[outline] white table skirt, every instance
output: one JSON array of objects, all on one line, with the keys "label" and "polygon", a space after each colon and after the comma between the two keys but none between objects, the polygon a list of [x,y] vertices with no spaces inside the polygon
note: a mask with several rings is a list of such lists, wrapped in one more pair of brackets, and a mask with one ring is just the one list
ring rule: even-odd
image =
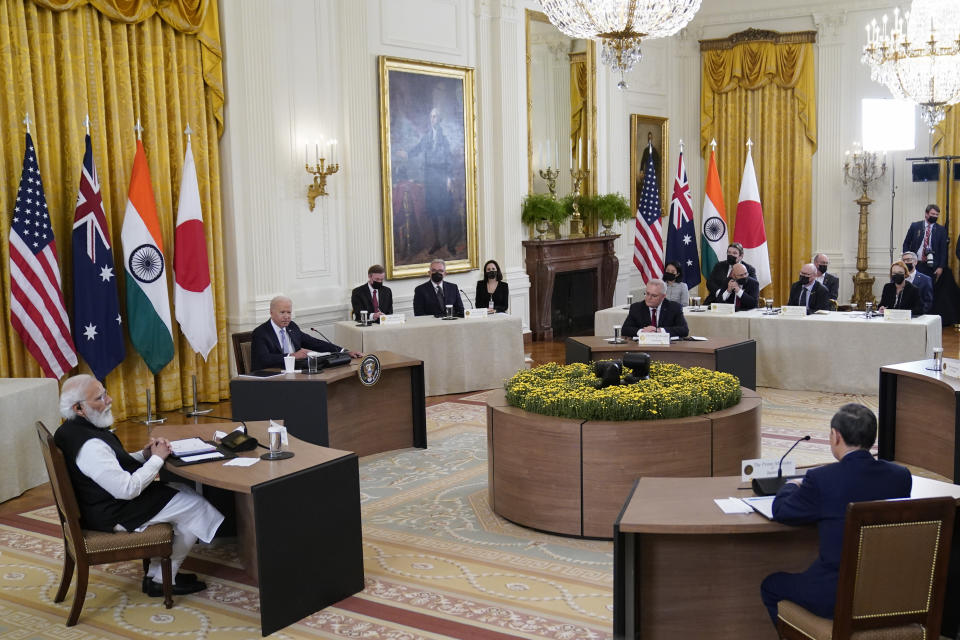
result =
[{"label": "white table skirt", "polygon": [[502,387],[504,381],[524,366],[521,317],[504,314],[496,314],[480,319],[461,319],[446,321],[429,316],[408,316],[404,324],[358,327],[352,320],[335,324],[335,341],[342,346],[365,353],[380,350],[388,350],[423,360],[426,395],[441,395]]},{"label": "white table skirt", "polygon": [[52,433],[59,426],[58,407],[58,382],[49,378],[0,378],[0,450],[4,459],[0,465],[0,502],[16,497],[29,489],[45,483],[48,479],[34,424],[40,419]]},{"label": "white table skirt", "polygon": [[[879,368],[886,365],[931,358],[934,348],[942,346],[941,321],[938,315],[926,315],[903,322],[887,321],[880,318],[866,319],[860,312],[834,312],[798,318],[763,315],[760,309],[728,315],[709,312],[693,312],[687,307],[684,314],[692,335],[715,337],[753,339],[757,341],[757,385],[785,389],[867,394],[878,394]],[[625,321],[628,311],[618,306],[595,313],[595,335],[612,335],[612,326]]]}]

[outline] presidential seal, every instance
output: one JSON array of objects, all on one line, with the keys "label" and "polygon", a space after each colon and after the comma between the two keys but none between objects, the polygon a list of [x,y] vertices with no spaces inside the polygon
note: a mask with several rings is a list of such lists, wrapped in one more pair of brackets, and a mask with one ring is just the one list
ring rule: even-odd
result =
[{"label": "presidential seal", "polygon": [[373,354],[365,356],[361,361],[358,371],[358,376],[362,384],[369,387],[374,385],[379,381],[381,373],[381,365],[379,359]]}]

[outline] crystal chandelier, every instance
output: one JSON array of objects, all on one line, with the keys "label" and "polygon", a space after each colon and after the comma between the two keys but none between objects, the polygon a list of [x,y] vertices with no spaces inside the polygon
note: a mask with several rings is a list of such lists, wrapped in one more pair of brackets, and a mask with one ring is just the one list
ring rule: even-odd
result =
[{"label": "crystal chandelier", "polygon": [[671,36],[688,24],[701,5],[701,0],[576,0],[539,0],[540,5],[552,24],[565,34],[574,38],[599,39],[601,44],[601,61],[620,74],[621,79],[617,86],[621,89],[627,86],[623,78],[641,58],[641,40]]},{"label": "crystal chandelier", "polygon": [[885,14],[879,24],[876,19],[866,26],[867,43],[863,51],[862,62],[871,66],[871,78],[886,85],[895,97],[913,102],[920,106],[922,119],[931,129],[944,118],[946,106],[960,102],[960,3],[955,0],[913,0],[910,12],[902,16],[896,8],[891,22]]}]

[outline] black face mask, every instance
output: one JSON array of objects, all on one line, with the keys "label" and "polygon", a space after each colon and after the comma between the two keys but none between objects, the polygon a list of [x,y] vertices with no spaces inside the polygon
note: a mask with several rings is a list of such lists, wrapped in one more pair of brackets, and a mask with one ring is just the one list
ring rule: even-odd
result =
[{"label": "black face mask", "polygon": [[666,282],[672,282],[676,280],[677,274],[667,272],[663,274],[663,278],[662,279]]},{"label": "black face mask", "polygon": [[727,258],[727,262],[728,266],[732,266],[737,263],[737,257],[735,256],[728,255]]},{"label": "black face mask", "polygon": [[491,280],[496,279],[497,275],[497,271],[486,271],[485,274],[486,279]]},{"label": "black face mask", "polygon": [[431,274],[431,280],[435,283],[440,283],[443,279],[443,274],[438,272],[436,272]]},{"label": "black face mask", "polygon": [[826,274],[828,266],[829,265],[823,264],[821,264],[817,266],[818,271],[822,274]]},{"label": "black face mask", "polygon": [[907,268],[908,272],[912,273],[914,271],[915,267],[916,266],[912,263],[905,263]]},{"label": "black face mask", "polygon": [[937,217],[926,216],[926,221],[931,224],[936,224],[938,219]]},{"label": "black face mask", "polygon": [[798,282],[803,286],[807,285],[808,284],[810,280],[808,276],[804,275],[800,275]]},{"label": "black face mask", "polygon": [[737,282],[740,287],[745,287],[748,281],[748,278],[740,278],[736,280],[738,281]]},{"label": "black face mask", "polygon": [[373,289],[378,290],[383,286],[383,283],[378,281],[372,281],[370,284]]},{"label": "black face mask", "polygon": [[901,273],[896,273],[891,276],[891,280],[894,284],[899,285],[903,283],[905,279],[905,275]]}]

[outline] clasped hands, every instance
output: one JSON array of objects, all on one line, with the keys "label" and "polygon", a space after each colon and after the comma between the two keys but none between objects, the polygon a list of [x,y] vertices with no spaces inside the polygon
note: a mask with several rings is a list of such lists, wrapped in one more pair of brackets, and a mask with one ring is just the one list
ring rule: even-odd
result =
[{"label": "clasped hands", "polygon": [[142,451],[143,456],[145,460],[149,459],[152,455],[156,455],[165,460],[172,452],[172,447],[168,439],[151,437]]}]

